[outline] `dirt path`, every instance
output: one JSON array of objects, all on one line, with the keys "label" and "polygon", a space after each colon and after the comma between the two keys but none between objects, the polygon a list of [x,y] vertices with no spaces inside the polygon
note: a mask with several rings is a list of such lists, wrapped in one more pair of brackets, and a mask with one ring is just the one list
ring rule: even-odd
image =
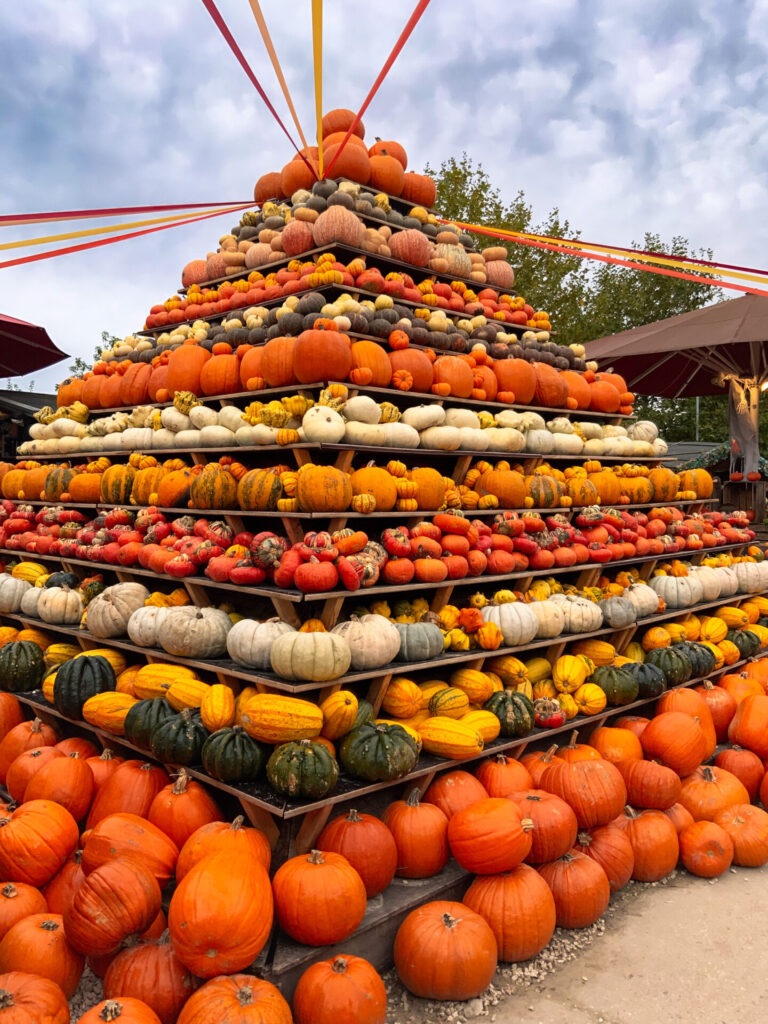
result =
[{"label": "dirt path", "polygon": [[712,883],[679,872],[664,883],[650,886],[631,884],[616,900],[603,921],[584,932],[556,932],[555,939],[539,958],[527,965],[508,965],[498,970],[494,985],[483,998],[463,1004],[428,1003],[408,996],[394,979],[389,978],[390,1024],[420,1024],[439,1020],[459,1024],[474,1020],[505,1024],[768,1024],[768,984],[765,980],[765,950],[768,943],[768,866],[759,870],[733,869]]}]

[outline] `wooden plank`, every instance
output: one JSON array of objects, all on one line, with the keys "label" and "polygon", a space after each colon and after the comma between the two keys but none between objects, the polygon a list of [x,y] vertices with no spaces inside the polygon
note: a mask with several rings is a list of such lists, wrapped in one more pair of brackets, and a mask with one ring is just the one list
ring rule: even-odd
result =
[{"label": "wooden plank", "polygon": [[655,569],[658,564],[658,559],[654,558],[643,563],[640,567],[638,574],[639,579],[646,581],[651,578]]},{"label": "wooden plank", "polygon": [[329,632],[335,626],[344,603],[344,598],[338,597],[326,600],[323,604],[319,617]]},{"label": "wooden plank", "polygon": [[303,818],[295,839],[295,846],[297,854],[306,853],[313,849],[317,839],[328,820],[332,809],[331,804],[310,812]]},{"label": "wooden plank", "polygon": [[270,843],[271,849],[275,847],[279,838],[280,830],[272,814],[267,811],[246,796],[242,795],[237,797],[243,810],[250,823],[266,835]]},{"label": "wooden plank", "polygon": [[363,957],[382,973],[392,966],[392,953],[395,935],[400,925],[410,911],[430,900],[461,900],[472,878],[459,866],[452,860],[440,874],[429,879],[409,880],[395,878],[385,893],[369,900],[362,923],[350,938],[335,946],[314,948],[298,943],[279,933],[271,962],[259,975],[276,985],[286,998],[290,1000],[299,977],[312,963],[346,953],[354,948],[355,955]]},{"label": "wooden plank", "polygon": [[269,596],[277,615],[280,619],[297,629],[301,626],[301,620],[294,604],[286,601],[277,596]]},{"label": "wooden plank", "polygon": [[374,711],[374,717],[378,716],[385,693],[393,677],[393,673],[389,673],[372,682],[367,693],[367,699],[373,707]]},{"label": "wooden plank", "polygon": [[[351,472],[354,458],[358,451],[348,449],[343,451],[339,452],[334,464],[336,468],[345,473]],[[361,448],[360,451],[364,452],[366,448]],[[375,449],[372,449],[372,454],[375,454]]]},{"label": "wooden plank", "polygon": [[287,537],[292,544],[301,543],[304,538],[304,530],[300,522],[294,518],[285,517],[281,519],[282,525]]},{"label": "wooden plank", "polygon": [[430,605],[430,610],[435,613],[439,613],[450,601],[454,590],[453,583],[438,586],[434,597]]},{"label": "wooden plank", "polygon": [[[458,458],[450,475],[457,485],[463,481],[473,461],[473,455],[469,454],[461,454]],[[482,453],[475,453],[479,455]]]},{"label": "wooden plank", "polygon": [[303,466],[312,462],[312,458],[311,453],[304,449],[293,447],[292,452],[298,468]]}]

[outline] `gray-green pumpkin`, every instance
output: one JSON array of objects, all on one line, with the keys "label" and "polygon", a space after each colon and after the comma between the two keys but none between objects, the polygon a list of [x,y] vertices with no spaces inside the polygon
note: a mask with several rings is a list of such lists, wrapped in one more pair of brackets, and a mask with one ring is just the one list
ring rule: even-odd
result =
[{"label": "gray-green pumpkin", "polygon": [[43,652],[36,643],[29,641],[13,641],[0,648],[0,690],[11,692],[27,692],[39,689],[44,678],[45,668]]},{"label": "gray-green pumpkin", "polygon": [[308,739],[285,743],[275,748],[267,764],[267,777],[270,784],[276,792],[293,799],[319,799],[333,791],[338,781],[339,769],[338,763],[325,745]]}]

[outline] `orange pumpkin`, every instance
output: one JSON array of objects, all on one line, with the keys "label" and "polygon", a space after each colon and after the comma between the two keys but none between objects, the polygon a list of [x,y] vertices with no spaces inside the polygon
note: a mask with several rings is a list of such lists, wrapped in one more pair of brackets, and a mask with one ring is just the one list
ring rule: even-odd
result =
[{"label": "orange pumpkin", "polygon": [[172,397],[177,391],[189,391],[196,395],[201,394],[201,374],[204,366],[212,357],[210,352],[200,346],[182,345],[170,354],[168,365],[168,372],[165,385]]},{"label": "orange pumpkin", "polygon": [[357,369],[369,369],[371,373],[370,385],[377,387],[387,387],[392,379],[392,367],[385,350],[378,343],[367,341],[357,341],[352,344],[351,349],[352,365]]},{"label": "orange pumpkin", "polygon": [[537,384],[536,372],[532,364],[522,359],[506,359],[496,361],[493,366],[493,371],[498,381],[498,390],[502,392],[512,392],[515,396],[515,401],[520,404],[526,405],[531,403],[535,395]]}]

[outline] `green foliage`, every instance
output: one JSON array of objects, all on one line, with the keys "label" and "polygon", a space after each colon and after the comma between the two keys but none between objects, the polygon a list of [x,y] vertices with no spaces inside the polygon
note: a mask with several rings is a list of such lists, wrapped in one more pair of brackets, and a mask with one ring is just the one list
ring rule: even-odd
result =
[{"label": "green foliage", "polygon": [[70,374],[79,376],[85,372],[92,370],[93,364],[101,359],[104,349],[113,347],[117,343],[123,340],[105,330],[101,332],[101,343],[95,346],[93,354],[92,361],[88,362],[79,356],[75,357],[74,361],[69,367]]}]

